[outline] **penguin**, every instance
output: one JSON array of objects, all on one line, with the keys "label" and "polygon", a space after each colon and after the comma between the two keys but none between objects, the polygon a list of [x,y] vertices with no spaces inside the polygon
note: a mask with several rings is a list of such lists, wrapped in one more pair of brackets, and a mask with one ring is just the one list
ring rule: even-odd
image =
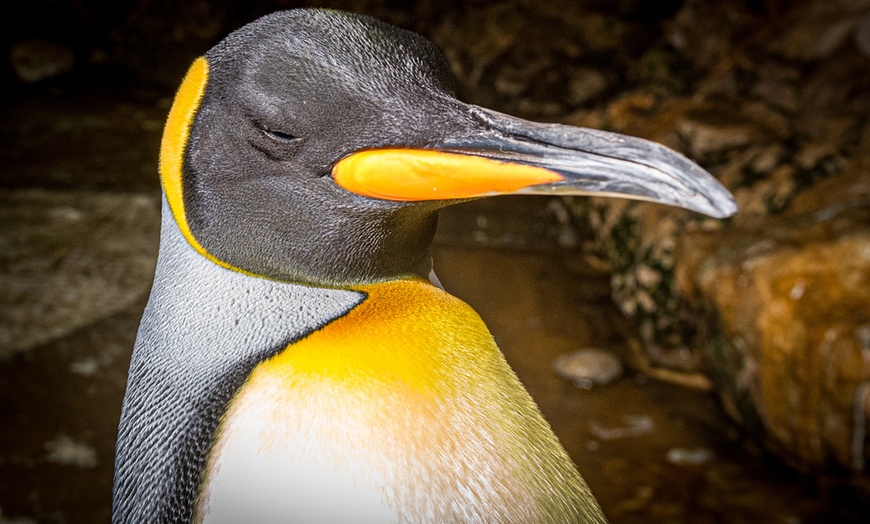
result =
[{"label": "penguin", "polygon": [[527,121],[459,101],[446,60],[425,38],[362,15],[322,9],[296,9],[269,14],[237,30],[193,62],[177,92],[165,126],[159,164],[163,201],[160,245],[153,286],[135,341],[118,433],[113,492],[113,523],[446,523],[602,523],[606,519],[578,471],[496,345],[486,326],[472,308],[430,282],[430,246],[439,209],[455,203],[503,194],[610,195],[678,206],[716,217],[730,216],[737,209],[730,193],[696,164],[659,144],[610,132]]}]

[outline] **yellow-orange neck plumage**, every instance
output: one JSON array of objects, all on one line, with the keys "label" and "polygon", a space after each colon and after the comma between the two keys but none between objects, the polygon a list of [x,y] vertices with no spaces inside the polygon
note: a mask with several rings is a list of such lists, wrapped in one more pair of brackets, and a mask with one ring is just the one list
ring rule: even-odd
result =
[{"label": "yellow-orange neck plumage", "polygon": [[580,476],[508,365],[478,315],[468,305],[424,281],[401,280],[359,287],[368,297],[346,315],[312,333],[256,367],[231,404],[223,420],[206,471],[197,516],[202,523],[242,518],[320,518],[359,522],[583,522],[590,496]]}]

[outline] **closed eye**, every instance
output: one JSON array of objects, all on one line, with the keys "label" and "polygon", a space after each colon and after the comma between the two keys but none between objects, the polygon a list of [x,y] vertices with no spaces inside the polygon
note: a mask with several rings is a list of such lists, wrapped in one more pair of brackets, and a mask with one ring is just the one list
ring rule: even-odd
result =
[{"label": "closed eye", "polygon": [[279,131],[264,129],[264,133],[271,138],[275,140],[287,142],[288,141],[292,141],[297,139],[297,137],[291,134]]}]

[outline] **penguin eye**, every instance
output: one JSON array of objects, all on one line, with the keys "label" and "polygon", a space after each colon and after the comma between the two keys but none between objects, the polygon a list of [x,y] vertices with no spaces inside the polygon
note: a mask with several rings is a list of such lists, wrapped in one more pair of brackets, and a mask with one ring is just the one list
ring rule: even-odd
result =
[{"label": "penguin eye", "polygon": [[268,129],[263,129],[264,133],[269,137],[275,140],[285,142],[293,141],[297,139],[297,137],[291,134],[285,132],[272,130]]}]

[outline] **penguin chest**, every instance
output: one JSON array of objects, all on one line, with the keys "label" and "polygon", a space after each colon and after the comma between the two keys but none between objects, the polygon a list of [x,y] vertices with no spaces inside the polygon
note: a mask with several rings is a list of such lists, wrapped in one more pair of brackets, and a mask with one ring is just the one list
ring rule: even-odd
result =
[{"label": "penguin chest", "polygon": [[537,499],[524,478],[529,470],[521,449],[529,430],[523,427],[523,406],[529,406],[533,420],[537,412],[502,357],[479,318],[470,308],[442,291],[421,282],[403,281],[366,287],[368,298],[348,314],[297,342],[257,367],[230,404],[222,421],[203,476],[196,512],[199,522],[360,522],[535,521]]},{"label": "penguin chest", "polygon": [[[395,510],[387,501],[390,490],[405,489],[425,480],[424,465],[408,462],[426,462],[427,468],[436,457],[426,457],[433,449],[449,447],[432,428],[439,423],[438,402],[412,387],[403,388],[389,379],[377,379],[373,375],[382,369],[368,367],[368,362],[343,367],[344,372],[357,374],[353,380],[332,380],[312,370],[307,375],[296,368],[292,378],[274,369],[258,370],[236,398],[226,416],[211,456],[202,493],[200,510],[207,510],[205,522],[283,522],[287,519],[299,522],[396,522]],[[323,369],[330,375],[336,370]]]}]

